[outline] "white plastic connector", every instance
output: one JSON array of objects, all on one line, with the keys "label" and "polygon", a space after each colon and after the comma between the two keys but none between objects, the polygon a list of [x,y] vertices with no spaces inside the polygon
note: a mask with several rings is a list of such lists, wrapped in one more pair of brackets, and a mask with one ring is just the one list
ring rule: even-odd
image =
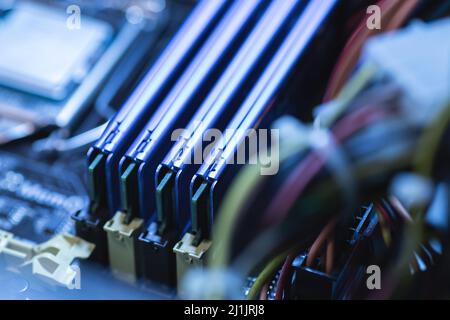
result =
[{"label": "white plastic connector", "polygon": [[364,50],[363,59],[375,63],[382,74],[386,76],[401,88],[404,93],[403,105],[407,114],[416,122],[423,124],[434,118],[442,108],[447,106],[450,101],[450,19],[445,19],[428,24],[416,22],[402,31],[387,34],[370,39]]}]

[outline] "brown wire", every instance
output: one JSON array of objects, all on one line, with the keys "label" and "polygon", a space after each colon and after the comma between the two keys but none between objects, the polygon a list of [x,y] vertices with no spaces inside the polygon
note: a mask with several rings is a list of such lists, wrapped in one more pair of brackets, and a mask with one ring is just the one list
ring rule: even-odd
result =
[{"label": "brown wire", "polygon": [[[384,0],[377,2],[381,9],[382,17],[382,29],[371,29],[367,28],[365,17],[356,30],[352,35],[345,46],[340,56],[330,79],[328,87],[325,96],[324,101],[328,101],[334,98],[342,88],[357,64],[363,46],[367,40],[369,38],[384,31],[391,31],[401,26],[409,15],[411,11],[407,10],[410,8],[409,1],[393,0]],[[397,9],[401,10],[401,12],[396,13]],[[416,0],[412,0],[411,2],[416,2]],[[407,2],[409,6],[405,6]]]},{"label": "brown wire", "polygon": [[409,0],[407,1],[403,1],[402,6],[397,10],[387,26],[387,30],[394,30],[399,28],[403,26],[406,21],[411,15],[413,11],[417,6],[419,4],[419,0]]},{"label": "brown wire", "polygon": [[414,221],[409,213],[399,200],[394,196],[390,196],[389,199],[389,201],[392,206],[403,219],[405,221],[409,223],[411,223]]},{"label": "brown wire", "polygon": [[262,288],[260,292],[259,299],[260,300],[267,300],[268,296],[267,298],[269,287],[269,285],[270,281],[266,283],[265,283]]},{"label": "brown wire", "polygon": [[326,241],[327,241],[332,233],[336,223],[336,219],[333,219],[324,227],[312,245],[310,249],[307,257],[306,264],[307,267],[311,267],[319,254],[321,249]]},{"label": "brown wire", "polygon": [[[327,274],[329,274],[333,271],[334,263],[334,250],[335,244],[334,239],[332,239],[327,242],[326,253],[326,257],[325,270]],[[333,238],[332,235],[331,238]]]}]

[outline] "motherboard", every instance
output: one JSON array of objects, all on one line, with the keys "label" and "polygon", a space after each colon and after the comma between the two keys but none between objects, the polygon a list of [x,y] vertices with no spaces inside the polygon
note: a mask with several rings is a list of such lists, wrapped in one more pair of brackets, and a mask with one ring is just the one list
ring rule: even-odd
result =
[{"label": "motherboard", "polygon": [[261,300],[446,299],[450,293],[450,139],[450,0],[101,0],[0,0],[0,299],[38,300],[45,299],[214,299]]}]

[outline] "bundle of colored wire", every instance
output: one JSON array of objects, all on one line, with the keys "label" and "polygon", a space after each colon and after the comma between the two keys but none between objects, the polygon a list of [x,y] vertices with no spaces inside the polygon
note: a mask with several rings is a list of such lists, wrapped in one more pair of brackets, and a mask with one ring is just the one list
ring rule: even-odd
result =
[{"label": "bundle of colored wire", "polygon": [[[278,223],[286,217],[300,195],[322,167],[326,160],[316,152],[312,152],[302,162],[297,165],[288,179],[275,196],[263,215],[263,223],[266,225],[274,225]],[[336,142],[341,142],[356,132],[376,121],[387,118],[388,114],[384,111],[375,107],[370,106],[358,110],[342,119],[336,126],[333,132]]]},{"label": "bundle of colored wire", "polygon": [[382,0],[377,3],[381,11],[381,28],[368,28],[366,19],[365,17],[356,30],[351,36],[345,46],[340,56],[330,79],[324,98],[325,102],[332,100],[342,88],[345,83],[355,68],[359,59],[362,48],[365,43],[370,37],[380,33],[395,30],[403,25],[419,2],[419,0],[410,0],[406,1],[398,0]]}]

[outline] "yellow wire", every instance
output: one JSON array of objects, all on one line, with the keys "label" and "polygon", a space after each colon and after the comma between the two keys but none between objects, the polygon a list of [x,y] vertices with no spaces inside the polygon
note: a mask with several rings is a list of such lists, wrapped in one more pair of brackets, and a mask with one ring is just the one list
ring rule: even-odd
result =
[{"label": "yellow wire", "polygon": [[252,191],[258,185],[262,178],[260,174],[260,165],[252,165],[244,168],[233,182],[224,199],[223,205],[219,209],[217,221],[214,225],[212,253],[211,258],[211,266],[219,267],[220,266],[225,266],[229,260],[230,246],[232,241],[231,236],[233,232],[233,227],[237,221],[240,210],[245,204]]},{"label": "yellow wire", "polygon": [[427,127],[419,140],[416,154],[414,160],[415,167],[417,172],[425,176],[430,176],[432,173],[434,159],[442,137],[448,124],[450,121],[450,103],[448,106],[442,109],[442,110]]},{"label": "yellow wire", "polygon": [[345,111],[350,104],[375,76],[378,70],[375,64],[367,62],[360,67],[339,93],[337,97],[323,106],[328,114],[326,119],[316,119],[316,121],[320,121],[318,125],[323,128],[330,127]]},{"label": "yellow wire", "polygon": [[270,261],[258,276],[250,289],[247,296],[247,299],[252,300],[256,299],[257,296],[261,289],[270,279],[275,273],[278,268],[282,265],[290,251],[287,251],[280,254]]}]

